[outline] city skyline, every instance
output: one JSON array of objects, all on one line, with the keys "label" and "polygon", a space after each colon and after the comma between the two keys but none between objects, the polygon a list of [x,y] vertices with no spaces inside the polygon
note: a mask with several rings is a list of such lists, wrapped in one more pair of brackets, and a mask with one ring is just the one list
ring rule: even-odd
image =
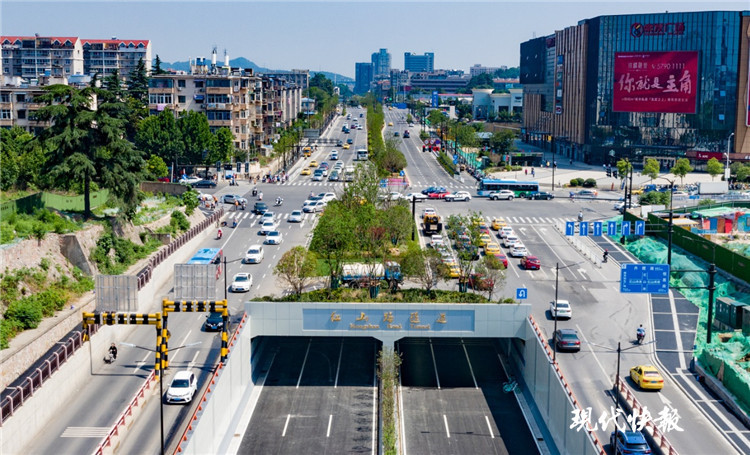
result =
[{"label": "city skyline", "polygon": [[[577,2],[560,1],[542,2],[450,2],[436,1],[390,2],[304,1],[292,2],[228,1],[190,1],[184,2],[166,1],[150,3],[112,0],[97,2],[46,1],[38,2],[7,0],[0,6],[2,36],[76,36],[83,38],[147,39],[151,41],[154,59],[157,54],[162,61],[173,62],[209,56],[215,45],[222,61],[225,49],[231,58],[245,57],[260,66],[276,70],[304,69],[334,72],[354,79],[355,62],[368,62],[372,53],[383,47],[392,55],[392,68],[403,69],[404,52],[435,53],[435,69],[460,69],[468,73],[471,65],[515,67],[519,65],[520,43],[576,24],[581,20],[603,15],[718,10],[748,10],[747,2],[657,2],[653,3]],[[541,17],[534,16],[541,9],[546,13]]]}]

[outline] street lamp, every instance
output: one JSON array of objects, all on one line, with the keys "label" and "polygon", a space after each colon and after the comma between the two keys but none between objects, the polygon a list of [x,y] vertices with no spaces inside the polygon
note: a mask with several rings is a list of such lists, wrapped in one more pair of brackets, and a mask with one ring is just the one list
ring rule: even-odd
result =
[{"label": "street lamp", "polygon": [[[164,420],[163,403],[164,399],[163,384],[164,358],[162,350],[157,350],[136,345],[135,344],[122,342],[120,345],[132,347],[156,353],[159,358],[159,369],[158,373],[159,377],[160,401],[160,419],[161,455],[165,454]],[[185,347],[189,347],[201,344],[203,342],[196,342],[170,349],[173,352]]]},{"label": "street lamp", "polygon": [[671,266],[672,246],[673,224],[673,200],[674,186],[675,180],[664,177],[660,177],[660,179],[664,179],[670,183],[670,197],[669,210],[668,233],[668,251],[667,264]]}]

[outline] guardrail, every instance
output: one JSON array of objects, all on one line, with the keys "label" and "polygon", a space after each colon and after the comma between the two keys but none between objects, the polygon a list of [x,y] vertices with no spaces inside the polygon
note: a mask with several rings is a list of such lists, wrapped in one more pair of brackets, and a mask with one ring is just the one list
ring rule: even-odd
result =
[{"label": "guardrail", "polygon": [[104,455],[106,448],[113,448],[113,440],[119,437],[120,429],[130,424],[128,421],[133,417],[134,413],[147,399],[147,392],[155,384],[156,380],[155,372],[153,369],[151,374],[147,377],[144,384],[136,393],[134,397],[123,412],[118,418],[110,431],[92,454],[97,455]]},{"label": "guardrail", "polygon": [[[665,455],[678,455],[678,453],[667,439],[665,435],[651,419],[646,421],[644,428],[652,440],[653,444],[658,446],[661,453]],[[618,398],[623,400],[627,406],[631,407],[631,415],[637,412],[640,416],[645,409],[639,402],[630,388],[625,385],[625,380],[621,377],[619,381],[617,392],[619,396]]]},{"label": "guardrail", "polygon": [[[21,379],[20,385],[8,387],[3,391],[0,401],[0,426],[14,414],[15,410],[19,407],[38,390],[49,377],[60,368],[62,364],[83,345],[83,332],[75,331],[68,339],[63,341],[61,345],[51,350],[42,361],[42,366],[26,373]],[[151,279],[154,269],[171,255],[201,232],[209,227],[223,216],[224,212],[223,208],[219,208],[208,217],[197,224],[155,253],[150,257],[147,265],[136,274],[138,285],[137,289],[141,290]],[[98,326],[90,326],[92,335],[98,330]]]},{"label": "guardrail", "polygon": [[601,252],[592,250],[590,243],[591,243],[588,237],[583,237],[569,236],[565,235],[566,231],[564,221],[559,221],[555,223],[555,227],[578,252],[596,266],[600,268],[602,267]]},{"label": "guardrail", "polygon": [[[224,364],[220,362],[211,377],[210,377],[208,386],[198,401],[198,405],[189,420],[187,425],[180,438],[176,448],[173,454],[178,454],[183,452],[182,444],[188,441],[189,435],[193,430],[193,424],[199,420],[199,414],[202,413],[204,404],[207,400],[209,395],[213,392],[213,386],[216,384],[221,373],[224,369]],[[236,342],[237,336],[240,334],[243,327],[247,321],[247,315],[246,312],[235,330],[234,334],[228,344],[228,355],[231,354],[232,349]]]},{"label": "guardrail", "polygon": [[[530,322],[539,341],[541,342],[547,356],[550,364],[553,365],[556,375],[566,392],[573,405],[581,411],[586,410],[579,403],[573,392],[565,379],[557,361],[553,361],[553,352],[546,338],[534,318],[530,314],[529,318]],[[607,454],[601,442],[598,438],[594,431],[587,428],[584,428],[590,440],[594,443],[596,447],[602,455]]]},{"label": "guardrail", "polygon": [[[65,340],[51,351],[38,367],[30,371],[19,381],[13,381],[20,385],[7,387],[3,392],[3,396],[0,402],[0,427],[21,406],[53,375],[83,344],[83,332],[79,331],[75,331]],[[98,328],[98,325],[91,328],[94,334]]]}]

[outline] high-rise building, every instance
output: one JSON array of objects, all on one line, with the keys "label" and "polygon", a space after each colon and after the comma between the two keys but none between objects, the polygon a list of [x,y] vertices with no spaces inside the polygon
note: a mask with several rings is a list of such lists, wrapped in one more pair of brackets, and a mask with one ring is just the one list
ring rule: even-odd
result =
[{"label": "high-rise building", "polygon": [[411,72],[434,72],[434,53],[430,52],[419,55],[407,52],[404,55],[404,70]]},{"label": "high-rise building", "polygon": [[672,167],[678,158],[689,158],[696,169],[704,169],[709,158],[723,159],[722,153],[728,151],[730,161],[750,161],[750,116],[747,109],[748,59],[750,52],[750,14],[746,11],[704,11],[700,12],[639,14],[603,16],[582,20],[553,34],[520,43],[520,81],[524,89],[523,118],[527,141],[555,149],[558,156],[593,163],[614,163],[623,157],[641,165],[648,157],[657,159],[664,170]]},{"label": "high-rise building", "polygon": [[102,78],[107,76],[117,70],[122,78],[128,78],[129,74],[136,68],[140,60],[143,60],[147,73],[150,73],[152,60],[151,53],[151,45],[149,40],[121,40],[113,38],[111,39],[82,39],[84,59],[84,74],[92,75],[96,73],[100,74]]},{"label": "high-rise building", "polygon": [[373,67],[373,78],[384,77],[389,77],[390,73],[391,65],[391,54],[387,52],[387,49],[382,48],[377,52],[372,54],[371,60]]},{"label": "high-rise building", "polygon": [[362,94],[370,90],[370,85],[373,80],[373,64],[366,62],[355,63],[355,81],[354,94]]}]

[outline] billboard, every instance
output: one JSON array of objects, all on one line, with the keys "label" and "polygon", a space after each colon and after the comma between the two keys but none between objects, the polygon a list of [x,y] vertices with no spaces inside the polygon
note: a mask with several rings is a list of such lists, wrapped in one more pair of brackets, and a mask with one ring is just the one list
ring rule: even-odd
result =
[{"label": "billboard", "polygon": [[619,112],[696,113],[696,108],[698,73],[698,51],[672,51],[670,52],[623,52],[615,53],[613,92],[613,110]]}]

